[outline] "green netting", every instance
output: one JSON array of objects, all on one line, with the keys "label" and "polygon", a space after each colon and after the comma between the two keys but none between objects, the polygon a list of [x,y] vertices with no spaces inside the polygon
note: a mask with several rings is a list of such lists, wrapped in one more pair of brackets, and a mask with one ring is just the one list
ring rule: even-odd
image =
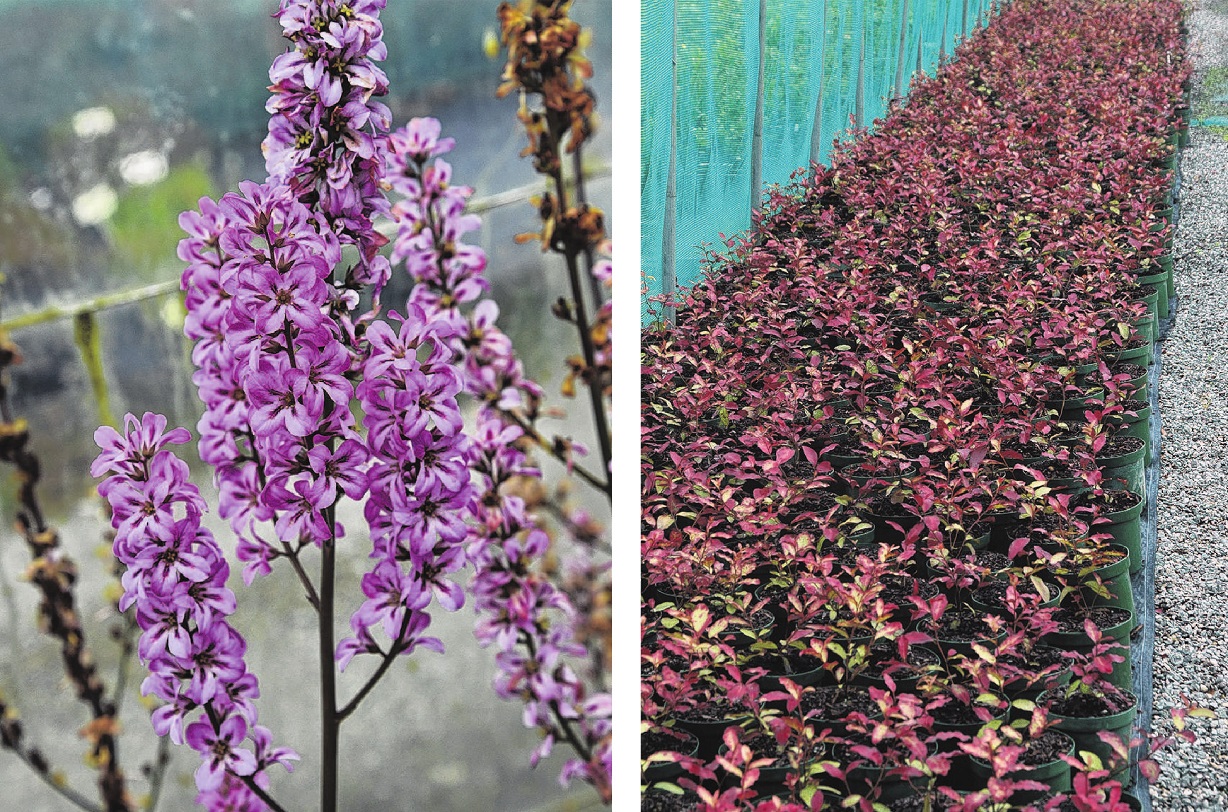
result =
[{"label": "green netting", "polygon": [[[753,138],[760,60],[760,0],[642,0],[641,189],[641,258],[644,280],[642,316],[647,317],[651,299],[667,289],[671,264],[678,287],[686,287],[698,280],[704,248],[724,249],[722,235],[733,236],[750,226],[751,205],[760,195],[752,190]],[[764,86],[761,160],[763,185],[788,182],[791,174],[814,159],[826,162],[833,140],[847,138],[862,98],[862,121],[868,125],[883,114],[898,88],[906,92],[919,60],[923,71],[932,72],[942,51],[948,54],[990,7],[990,0],[766,0],[763,55]],[[671,158],[676,164],[676,192],[671,202],[667,195]],[[671,211],[674,236],[666,245]],[[675,122],[676,145],[671,144],[671,121]]]}]

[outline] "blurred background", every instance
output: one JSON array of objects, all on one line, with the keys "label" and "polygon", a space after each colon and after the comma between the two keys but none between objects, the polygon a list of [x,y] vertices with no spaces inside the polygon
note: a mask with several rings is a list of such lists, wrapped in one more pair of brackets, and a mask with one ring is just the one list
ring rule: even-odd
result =
[{"label": "blurred background", "polygon": [[[88,640],[108,687],[116,683],[118,647],[109,637],[107,526],[89,471],[95,427],[130,412],[157,411],[194,430],[201,408],[190,380],[189,344],[182,336],[177,215],[204,194],[215,198],[245,178],[265,179],[260,143],[267,129],[268,63],[285,48],[269,0],[0,0],[0,191],[0,324],[21,348],[25,361],[11,372],[13,414],[29,418],[33,450],[43,461],[39,497],[81,572],[77,593]],[[565,268],[533,244],[514,245],[514,234],[536,230],[536,212],[527,199],[544,188],[527,159],[517,157],[526,140],[515,116],[517,99],[494,99],[503,62],[483,52],[497,28],[496,1],[390,0],[383,16],[395,127],[420,114],[437,117],[458,145],[449,156],[457,183],[472,185],[486,224],[468,239],[485,248],[501,325],[555,405],[575,329],[549,316],[549,303],[566,292]],[[473,612],[468,606],[455,615],[434,611],[434,631],[449,647],[445,657],[425,651],[401,662],[341,730],[343,809],[520,810],[579,809],[596,803],[595,793],[579,785],[567,792],[557,784],[559,756],[530,771],[527,761],[538,735],[521,727],[521,706],[499,700],[490,688],[494,660],[472,640]],[[290,810],[316,805],[315,620],[287,566],[248,588],[232,579],[241,604],[233,623],[249,640],[249,664],[261,680],[260,720],[304,758],[295,776],[274,775],[273,795]],[[21,714],[26,734],[86,797],[97,797],[77,731],[88,718],[64,681],[56,645],[36,631],[37,591],[20,579],[30,557],[18,534],[0,535],[0,692]],[[585,154],[590,200],[609,212],[610,4],[604,0],[578,0],[572,15],[594,33],[589,53],[603,128]],[[156,741],[136,692],[144,670],[134,662],[123,707],[120,754],[134,798],[150,791],[139,767],[153,757]],[[0,782],[8,809],[70,809],[9,752],[0,750]],[[360,517],[350,516],[351,551],[339,561],[340,623],[357,607],[365,556]],[[158,809],[191,809],[197,757],[185,748],[175,748]],[[542,427],[597,448],[582,401],[565,403],[570,415]],[[14,482],[6,477],[0,484],[0,515],[9,527],[15,511]],[[339,680],[343,702],[366,680],[360,661]],[[387,308],[409,291],[404,282],[384,293]],[[608,525],[608,507],[594,500],[591,512]],[[208,472],[198,470],[198,482],[210,500]],[[214,523],[219,540],[233,550],[228,531]]]}]

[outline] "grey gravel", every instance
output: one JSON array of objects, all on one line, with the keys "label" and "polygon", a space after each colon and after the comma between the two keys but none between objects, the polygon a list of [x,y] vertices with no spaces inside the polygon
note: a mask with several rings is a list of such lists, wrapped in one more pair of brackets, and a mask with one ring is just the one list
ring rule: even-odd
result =
[{"label": "grey gravel", "polygon": [[[1228,810],[1228,602],[1225,598],[1228,575],[1228,249],[1228,142],[1220,131],[1195,127],[1181,159],[1180,216],[1174,247],[1178,313],[1162,349],[1159,401],[1163,429],[1158,502],[1158,545],[1155,574],[1154,730],[1163,733],[1171,731],[1167,709],[1181,705],[1183,695],[1218,714],[1215,720],[1194,720],[1190,726],[1198,738],[1192,745],[1179,741],[1158,755],[1163,773],[1150,789],[1154,810]],[[1203,86],[1209,69],[1228,65],[1228,4],[1221,0],[1200,0],[1189,21],[1196,62],[1195,115],[1208,90]]]}]

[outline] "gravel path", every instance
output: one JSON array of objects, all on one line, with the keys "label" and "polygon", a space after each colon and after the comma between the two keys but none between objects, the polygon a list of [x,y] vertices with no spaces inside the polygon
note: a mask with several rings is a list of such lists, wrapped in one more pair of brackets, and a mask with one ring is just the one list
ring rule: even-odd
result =
[{"label": "gravel path", "polygon": [[[1158,497],[1158,546],[1155,575],[1154,729],[1170,731],[1167,709],[1180,704],[1182,694],[1217,713],[1215,721],[1196,720],[1191,726],[1199,740],[1192,745],[1179,741],[1159,757],[1163,773],[1150,790],[1154,810],[1228,810],[1228,597],[1228,173],[1228,136],[1223,131],[1195,127],[1183,156],[1179,223],[1174,247],[1179,310],[1163,347],[1159,394],[1162,423],[1162,452]],[[1212,106],[1210,99],[1226,92],[1221,81],[1208,81],[1208,70],[1218,80],[1228,63],[1228,0],[1200,0],[1189,22],[1197,69],[1194,93],[1195,118]]]}]

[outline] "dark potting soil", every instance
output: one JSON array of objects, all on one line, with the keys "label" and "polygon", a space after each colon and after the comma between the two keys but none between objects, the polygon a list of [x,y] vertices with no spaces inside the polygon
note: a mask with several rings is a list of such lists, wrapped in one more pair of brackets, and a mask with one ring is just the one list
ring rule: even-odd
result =
[{"label": "dark potting soil", "polygon": [[917,519],[917,513],[908,510],[905,504],[892,501],[889,497],[881,496],[875,496],[867,501],[867,509],[872,515],[893,518],[906,518]]},{"label": "dark potting soil", "polygon": [[[1007,581],[995,580],[973,593],[973,597],[979,602],[995,608],[1006,609],[1006,596],[1010,585]],[[1021,581],[1016,588],[1021,595],[1040,595],[1031,581]],[[1052,593],[1056,595],[1056,587]]]},{"label": "dark potting soil", "polygon": [[733,703],[725,699],[717,698],[697,707],[678,713],[676,718],[683,722],[703,723],[729,721],[732,723],[738,719],[747,716],[747,709],[742,705]]},{"label": "dark potting soil", "polygon": [[666,729],[655,729],[642,734],[640,738],[641,748],[641,760],[646,759],[654,753],[670,751],[688,755],[693,752],[698,743],[697,738],[684,731],[670,731]]},{"label": "dark potting soil", "polygon": [[988,550],[978,550],[971,554],[961,557],[962,561],[986,568],[993,572],[1004,570],[1011,566],[1011,559],[1004,554]]},{"label": "dark potting soil", "polygon": [[1058,625],[1057,631],[1061,633],[1075,633],[1082,632],[1084,628],[1084,619],[1090,617],[1099,629],[1104,630],[1120,624],[1130,617],[1130,611],[1117,607],[1096,607],[1084,612],[1062,607],[1053,614],[1053,619]]},{"label": "dark potting soil", "polygon": [[935,637],[943,641],[960,642],[971,642],[984,640],[993,636],[993,632],[982,615],[972,609],[948,609],[943,615],[935,630]]},{"label": "dark potting soil", "polygon": [[663,668],[667,667],[678,674],[684,674],[690,669],[690,663],[686,658],[676,654],[669,654],[664,659],[661,666],[658,667],[649,662],[642,663],[641,668],[641,675],[643,679],[649,678],[658,674]]},{"label": "dark potting soil", "polygon": [[877,678],[881,676],[892,666],[899,666],[892,672],[895,678],[906,678],[922,672],[929,667],[938,665],[941,661],[940,656],[933,650],[914,645],[908,648],[905,660],[900,660],[897,646],[890,642],[881,641],[872,645],[868,661],[863,673],[868,677]]},{"label": "dark potting soil", "polygon": [[780,747],[773,736],[760,735],[743,739],[742,743],[750,747],[755,759],[773,759],[772,763],[763,767],[770,768],[786,768],[790,766],[788,757],[780,752]]},{"label": "dark potting soil", "polygon": [[1037,470],[1041,472],[1048,480],[1065,479],[1069,479],[1074,478],[1077,474],[1077,469],[1070,465],[1067,461],[1050,459],[1037,466]]},{"label": "dark potting soil", "polygon": [[905,608],[911,608],[912,604],[908,600],[909,596],[916,594],[923,598],[928,599],[938,594],[941,590],[937,584],[927,580],[919,580],[907,575],[888,574],[882,577],[880,582],[884,585],[880,594],[885,602],[894,604],[898,607]]},{"label": "dark potting soil", "polygon": [[1075,500],[1075,507],[1085,507],[1100,506],[1102,514],[1123,511],[1132,508],[1142,501],[1142,496],[1126,490],[1106,490],[1097,495],[1090,492],[1082,495]]},{"label": "dark potting soil", "polygon": [[1005,654],[999,656],[1000,661],[1013,667],[1030,671],[1040,671],[1052,665],[1067,663],[1060,649],[1046,646],[1037,646],[1025,656]]},{"label": "dark potting soil", "polygon": [[1080,718],[1100,718],[1107,717],[1126,710],[1136,703],[1130,696],[1113,696],[1106,694],[1078,692],[1068,697],[1059,697],[1050,701],[1048,706],[1051,713]]},{"label": "dark potting soil", "polygon": [[641,812],[694,812],[701,802],[698,795],[688,792],[678,795],[662,790],[650,790],[643,795],[640,808]]},{"label": "dark potting soil", "polygon": [[822,660],[817,657],[800,653],[790,653],[785,655],[770,653],[759,653],[746,660],[745,668],[764,668],[769,675],[782,675],[787,676],[812,671],[822,666]]},{"label": "dark potting soil", "polygon": [[753,613],[746,619],[744,624],[731,622],[729,629],[734,633],[742,633],[743,637],[749,631],[759,632],[769,627],[774,621],[774,617],[770,611],[766,609],[759,609]]},{"label": "dark potting soil", "polygon": [[1004,459],[1017,462],[1019,458],[1026,459],[1034,459],[1042,456],[1047,447],[1031,441],[1022,442],[1015,438],[1007,438],[1002,441],[1001,448],[1003,452],[1011,452],[1002,454]]},{"label": "dark potting soil", "polygon": [[[1138,364],[1131,362],[1128,362],[1109,366],[1109,371],[1111,376],[1124,374],[1128,375],[1130,379],[1134,379],[1142,375],[1146,374],[1146,368]],[[1104,378],[1098,369],[1079,377],[1081,381],[1076,381],[1076,383],[1083,381],[1094,383],[1099,383],[1103,382]]]},{"label": "dark potting soil", "polygon": [[1070,739],[1057,731],[1050,730],[1044,732],[1039,738],[1031,739],[1024,743],[1024,752],[1020,757],[1020,763],[1033,767],[1051,763],[1059,760],[1059,756],[1067,752],[1070,743]]},{"label": "dark potting soil", "polygon": [[967,705],[955,699],[952,699],[945,704],[930,710],[930,714],[936,722],[951,725],[969,725],[983,721],[977,710],[985,711],[984,707],[977,705]]},{"label": "dark potting soil", "polygon": [[[927,812],[927,799],[925,795],[915,794],[887,802],[887,807],[893,812]],[[929,798],[929,810],[939,810],[943,808],[944,798]]]},{"label": "dark potting soil", "polygon": [[841,720],[853,712],[860,712],[871,718],[878,713],[878,708],[871,698],[868,689],[860,686],[820,686],[802,694],[801,705],[802,710],[817,719],[826,720]]},{"label": "dark potting soil", "polygon": [[1110,437],[1097,455],[1101,458],[1108,458],[1122,456],[1136,452],[1145,445],[1145,441],[1139,437],[1117,434]]}]

